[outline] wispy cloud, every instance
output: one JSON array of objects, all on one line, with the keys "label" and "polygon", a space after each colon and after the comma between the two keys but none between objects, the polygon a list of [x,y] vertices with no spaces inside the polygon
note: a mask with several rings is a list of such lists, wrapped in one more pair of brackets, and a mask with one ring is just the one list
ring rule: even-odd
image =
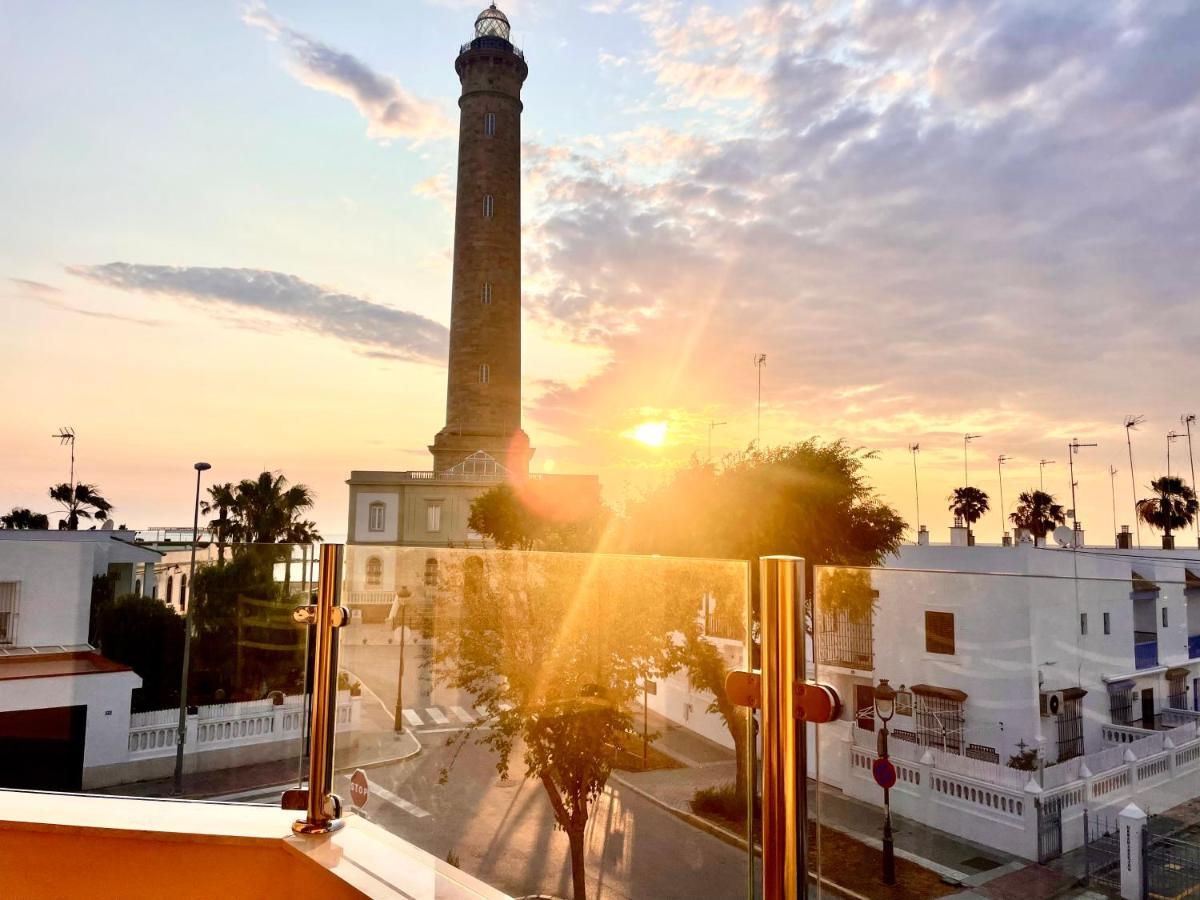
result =
[{"label": "wispy cloud", "polygon": [[344,341],[366,355],[440,365],[444,364],[449,334],[445,326],[417,314],[392,308],[361,297],[337,292],[285,273],[254,269],[164,266],[114,262],[101,265],[69,267],[68,272],[95,283],[124,290],[171,297],[205,305],[266,314],[293,327]]},{"label": "wispy cloud", "polygon": [[298,80],[308,86],[349,100],[368,121],[368,135],[382,139],[402,138],[415,141],[447,137],[453,134],[453,123],[439,106],[414,96],[390,76],[381,74],[353,55],[330,46],[283,23],[259,0],[253,0],[243,10],[243,19],[247,24],[261,29],[284,48],[288,59],[288,68]]},{"label": "wispy cloud", "polygon": [[19,294],[24,298],[45,307],[72,314],[91,318],[116,321],[150,327],[161,325],[159,321],[78,307],[59,299],[63,292],[61,288],[39,281],[15,277],[9,279],[11,283],[17,286]]}]

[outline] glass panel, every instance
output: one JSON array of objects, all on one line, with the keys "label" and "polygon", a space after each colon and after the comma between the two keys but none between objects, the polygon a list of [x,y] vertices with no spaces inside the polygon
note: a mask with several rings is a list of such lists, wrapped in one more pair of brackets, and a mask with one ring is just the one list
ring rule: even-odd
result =
[{"label": "glass panel", "polygon": [[353,813],[350,775],[363,767],[370,787],[360,814],[513,896],[572,896],[575,876],[583,877],[589,896],[747,896],[749,865],[744,843],[747,784],[736,754],[746,748],[747,718],[723,696],[725,672],[746,666],[747,564],[738,562],[558,553],[347,546],[343,604],[351,609],[350,625],[341,631],[340,673],[352,696],[350,713],[338,721],[335,789]]},{"label": "glass panel", "polygon": [[[813,812],[822,848],[812,865],[830,882],[869,896],[936,896],[951,891],[945,880],[965,882],[986,896],[1056,897],[1083,878],[1097,894],[1118,895],[1124,856],[1144,867],[1152,895],[1179,896],[1200,888],[1193,809],[1200,786],[1200,741],[1195,693],[1200,666],[1193,635],[1200,635],[1200,594],[1187,586],[1183,560],[1165,555],[1021,547],[982,548],[904,548],[900,562],[942,552],[947,569],[816,567],[812,622],[810,676],[835,687],[845,704],[839,721],[810,729]],[[884,798],[888,783],[898,889],[883,886]],[[1122,835],[1141,835],[1141,812],[1149,816],[1144,860]],[[1167,839],[1180,829],[1185,835],[1186,853]]]},{"label": "glass panel", "polygon": [[[304,753],[306,635],[291,619],[292,607],[304,601],[311,579],[303,560],[314,557],[316,546],[216,544],[203,535],[192,560],[191,535],[99,531],[22,533],[0,542],[0,598],[13,641],[0,646],[0,786],[33,790],[82,791],[149,797],[256,797],[278,804],[281,789],[295,785]],[[180,696],[188,613],[191,617],[186,699]],[[176,747],[182,705],[185,733],[181,765]]]}]

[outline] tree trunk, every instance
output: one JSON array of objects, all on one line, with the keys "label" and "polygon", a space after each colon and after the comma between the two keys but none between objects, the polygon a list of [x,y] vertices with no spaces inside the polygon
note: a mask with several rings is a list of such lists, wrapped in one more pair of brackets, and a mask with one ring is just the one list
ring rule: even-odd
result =
[{"label": "tree trunk", "polygon": [[585,831],[583,827],[572,827],[568,831],[570,846],[573,892],[573,900],[586,900],[585,857]]}]

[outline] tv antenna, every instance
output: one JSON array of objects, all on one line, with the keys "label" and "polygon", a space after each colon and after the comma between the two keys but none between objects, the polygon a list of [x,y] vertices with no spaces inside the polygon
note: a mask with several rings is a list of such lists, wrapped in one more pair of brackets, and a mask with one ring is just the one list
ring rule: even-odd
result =
[{"label": "tv antenna", "polygon": [[1044,470],[1047,465],[1053,464],[1057,461],[1050,459],[1041,459],[1039,462],[1039,488],[1044,494]]},{"label": "tv antenna", "polygon": [[62,426],[59,431],[50,437],[59,440],[61,446],[69,445],[70,449],[70,479],[69,483],[72,497],[74,495],[75,475],[74,476],[75,462],[75,456],[76,434],[72,426]]},{"label": "tv antenna", "polygon": [[1136,513],[1137,499],[1137,492],[1132,450],[1131,435],[1132,430],[1136,430],[1138,426],[1145,421],[1145,415],[1127,415],[1124,420],[1124,427],[1126,431],[1130,466],[1132,497],[1135,509],[1134,520],[1138,547],[1141,548],[1140,535],[1140,522]]}]

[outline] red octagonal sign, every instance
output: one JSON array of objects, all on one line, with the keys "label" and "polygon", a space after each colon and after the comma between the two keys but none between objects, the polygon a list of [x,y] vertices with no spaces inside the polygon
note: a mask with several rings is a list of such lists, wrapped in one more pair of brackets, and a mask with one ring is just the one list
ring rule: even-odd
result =
[{"label": "red octagonal sign", "polygon": [[894,786],[897,780],[897,775],[895,767],[889,758],[880,758],[875,760],[872,766],[872,773],[875,781],[881,788],[888,789]]},{"label": "red octagonal sign", "polygon": [[358,769],[352,775],[350,781],[350,794],[351,800],[356,808],[363,808],[369,796],[369,785],[366,774],[362,769]]}]

